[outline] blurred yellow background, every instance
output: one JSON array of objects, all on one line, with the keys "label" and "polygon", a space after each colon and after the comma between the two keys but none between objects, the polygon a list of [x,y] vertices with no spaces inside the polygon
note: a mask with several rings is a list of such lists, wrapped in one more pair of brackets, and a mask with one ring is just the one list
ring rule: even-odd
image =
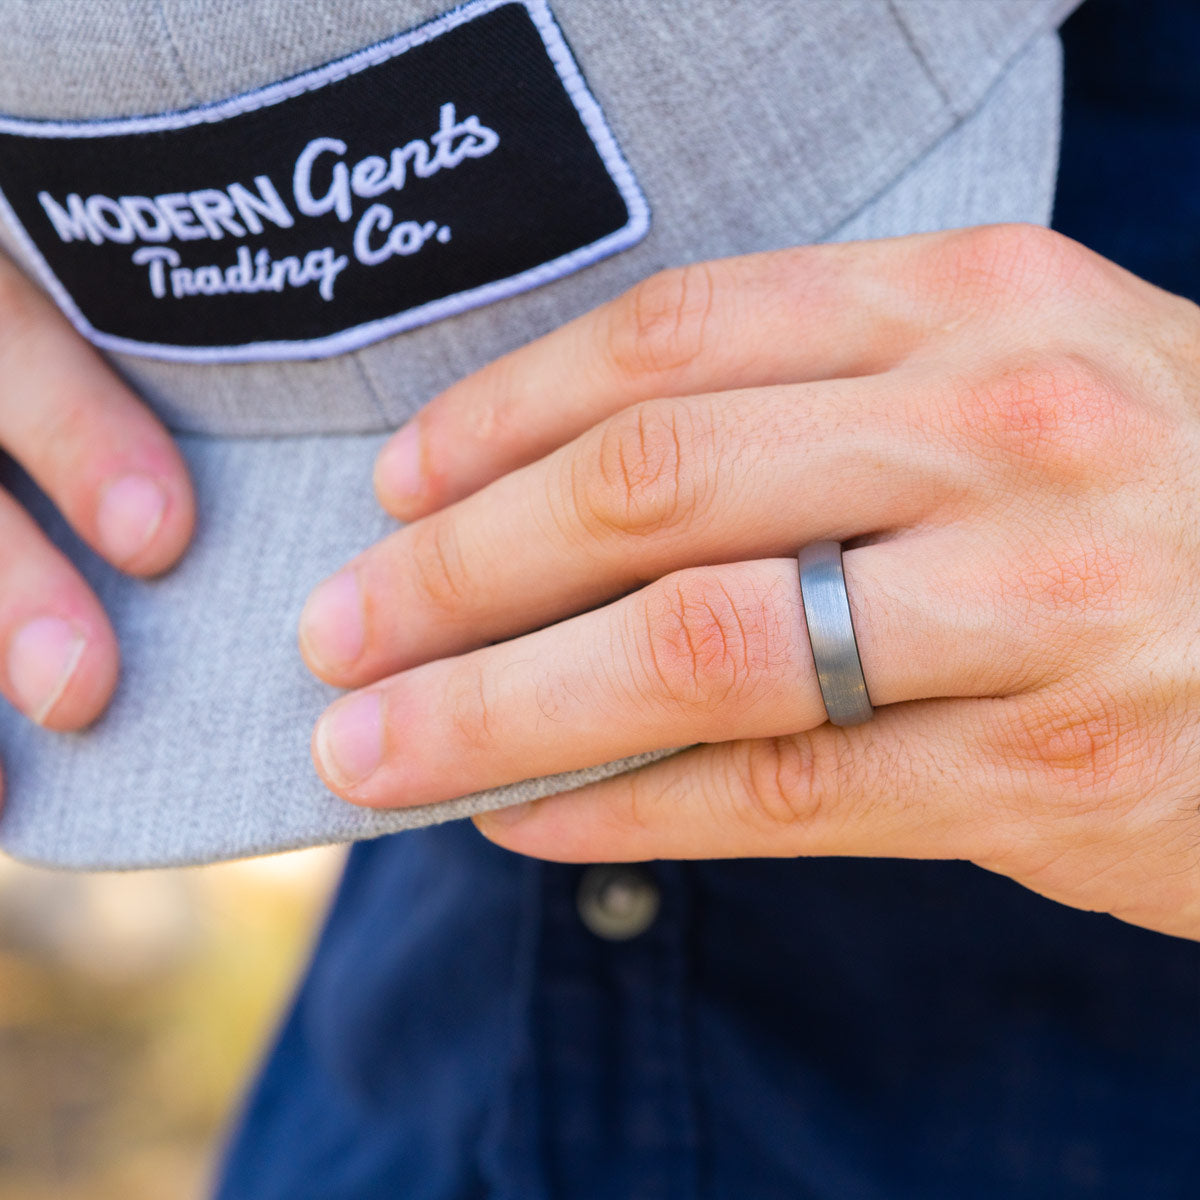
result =
[{"label": "blurred yellow background", "polygon": [[0,1200],[198,1200],[207,1195],[224,1131],[300,973],[344,860],[342,849],[325,849],[195,869],[110,875],[76,875],[38,870],[0,858]]}]

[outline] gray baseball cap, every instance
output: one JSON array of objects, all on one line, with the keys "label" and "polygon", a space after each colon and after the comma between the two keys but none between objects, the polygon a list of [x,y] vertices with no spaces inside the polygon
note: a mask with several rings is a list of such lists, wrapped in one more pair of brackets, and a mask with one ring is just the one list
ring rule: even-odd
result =
[{"label": "gray baseball cap", "polygon": [[[619,293],[664,266],[815,241],[876,237],[1005,220],[1047,221],[1056,173],[1061,71],[1056,26],[1072,5],[1064,0],[892,0],[646,5],[627,0],[480,0],[455,10],[429,0],[214,5],[201,19],[186,1],[68,0],[52,6],[0,0],[0,131],[73,136],[161,138],[172,128],[220,136],[220,122],[259,108],[323,159],[325,174],[307,179],[304,203],[332,218],[343,200],[364,209],[384,170],[349,163],[340,177],[336,134],[311,122],[320,93],[458,36],[453,64],[491,62],[509,53],[507,35],[481,48],[471,24],[505,8],[531,23],[585,135],[570,133],[623,208],[611,231],[583,226],[601,207],[593,195],[551,264],[493,264],[445,298],[411,297],[380,318],[373,293],[346,328],[278,327],[224,346],[131,333],[122,315],[82,299],[89,281],[68,279],[70,239],[106,237],[127,259],[134,236],[145,239],[140,279],[154,285],[147,262],[162,261],[159,299],[246,285],[252,274],[170,274],[168,221],[269,221],[269,191],[175,208],[118,202],[117,190],[44,189],[59,213],[58,242],[32,235],[12,196],[0,208],[0,245],[48,289],[176,434],[194,474],[200,516],[195,542],[177,569],[150,583],[121,577],[83,547],[29,481],[5,461],[0,482],[29,507],[89,580],[111,616],[123,650],[123,677],[108,712],[82,734],[52,734],[0,708],[0,745],[6,773],[0,844],[12,856],[49,865],[97,869],[186,864],[375,836],[508,805],[642,765],[663,751],[424,806],[367,812],[327,793],[309,762],[314,721],[336,693],[306,672],[296,647],[297,618],[311,587],[396,526],[378,510],[370,485],[373,460],[386,435],[453,380]],[[411,152],[407,198],[421,181],[442,186],[451,205],[491,143],[468,125],[468,91],[434,71],[427,104],[444,137],[426,162]],[[295,279],[279,276],[277,293],[322,285],[298,254]],[[409,244],[377,218],[374,244],[407,254]],[[409,222],[429,243],[445,227]],[[0,140],[0,193],[7,187]]]}]

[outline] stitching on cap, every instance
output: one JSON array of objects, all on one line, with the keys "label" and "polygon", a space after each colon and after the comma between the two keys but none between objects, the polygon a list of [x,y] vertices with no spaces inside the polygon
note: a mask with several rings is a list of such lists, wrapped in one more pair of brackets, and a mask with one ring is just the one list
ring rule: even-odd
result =
[{"label": "stitching on cap", "polygon": [[913,54],[927,79],[937,92],[947,109],[957,116],[961,116],[947,89],[934,71],[923,49],[917,41],[894,0],[885,0],[888,9],[900,30],[907,45]]},{"label": "stitching on cap", "polygon": [[194,100],[199,94],[185,63],[179,44],[176,38],[165,9],[165,0],[156,0],[155,8],[173,64]]},{"label": "stitching on cap", "polygon": [[519,273],[319,338],[220,346],[188,347],[141,341],[103,333],[92,326],[49,265],[0,190],[0,215],[8,222],[47,289],[80,333],[104,350],[175,362],[222,363],[299,360],[345,354],[390,336],[508,298],[572,274],[639,242],[650,229],[650,211],[645,196],[576,64],[546,0],[473,0],[433,21],[326,66],[227,100],[157,116],[81,122],[25,121],[0,116],[0,132],[43,138],[92,137],[185,128],[251,112],[320,88],[388,60],[508,4],[523,4],[536,28],[560,80],[630,214],[625,226],[594,242]]}]

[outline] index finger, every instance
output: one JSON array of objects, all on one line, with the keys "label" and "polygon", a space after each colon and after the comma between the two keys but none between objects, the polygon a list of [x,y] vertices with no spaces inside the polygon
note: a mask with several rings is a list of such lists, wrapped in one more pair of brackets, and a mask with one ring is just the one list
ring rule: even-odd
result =
[{"label": "index finger", "polygon": [[941,324],[951,298],[941,254],[930,254],[931,243],[966,237],[961,232],[868,242],[807,246],[692,265],[655,274],[622,296],[499,359],[436,397],[385,446],[376,465],[375,484],[380,502],[394,515],[409,520],[471,493],[498,476],[536,460],[622,408],[647,399],[874,374],[899,363]]}]

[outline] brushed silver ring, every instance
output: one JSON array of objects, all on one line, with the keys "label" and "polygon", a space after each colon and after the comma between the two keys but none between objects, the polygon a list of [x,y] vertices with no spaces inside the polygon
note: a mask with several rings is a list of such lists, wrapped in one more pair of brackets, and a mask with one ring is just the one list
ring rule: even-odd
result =
[{"label": "brushed silver ring", "polygon": [[819,685],[829,721],[838,726],[858,725],[870,719],[874,711],[869,696],[858,650],[843,569],[841,542],[819,541],[802,548],[798,554],[798,568],[803,608]]}]

